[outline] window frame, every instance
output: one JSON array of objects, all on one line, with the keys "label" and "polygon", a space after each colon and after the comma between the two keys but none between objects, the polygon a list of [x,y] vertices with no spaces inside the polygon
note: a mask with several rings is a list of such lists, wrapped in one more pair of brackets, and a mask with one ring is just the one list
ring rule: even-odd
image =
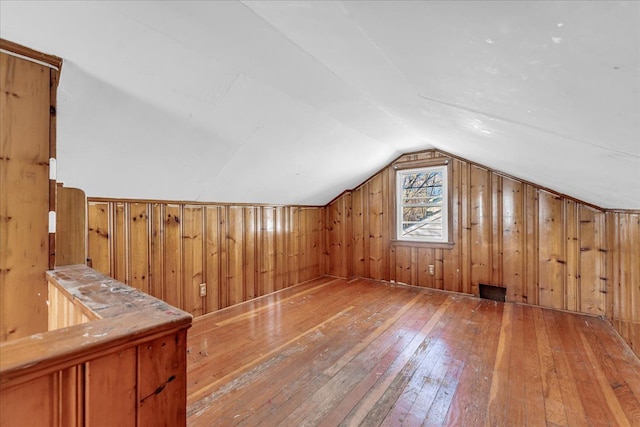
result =
[{"label": "window frame", "polygon": [[[393,164],[394,192],[394,238],[391,240],[396,244],[442,248],[452,248],[454,244],[453,239],[452,194],[452,161],[448,158],[437,158],[414,161],[401,162]],[[407,171],[437,169],[443,169],[443,201],[442,206],[444,222],[443,227],[444,235],[442,239],[412,238],[402,237],[402,181],[399,177],[401,173],[406,173]]]}]

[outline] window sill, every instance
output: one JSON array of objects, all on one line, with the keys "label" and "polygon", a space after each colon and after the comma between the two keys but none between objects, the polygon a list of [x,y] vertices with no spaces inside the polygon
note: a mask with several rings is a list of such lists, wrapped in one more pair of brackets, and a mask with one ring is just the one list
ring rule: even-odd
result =
[{"label": "window sill", "polygon": [[399,246],[422,247],[426,248],[447,249],[451,249],[455,246],[455,242],[426,242],[406,240],[402,240],[392,239],[390,244],[393,246]]}]

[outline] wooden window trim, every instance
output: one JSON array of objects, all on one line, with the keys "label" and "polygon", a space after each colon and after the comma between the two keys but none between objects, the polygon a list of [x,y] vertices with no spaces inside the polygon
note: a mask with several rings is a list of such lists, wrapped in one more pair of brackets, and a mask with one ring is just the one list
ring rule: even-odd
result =
[{"label": "wooden window trim", "polygon": [[[453,240],[453,224],[452,211],[453,199],[452,194],[453,182],[452,159],[448,157],[440,157],[436,158],[399,162],[393,163],[391,166],[394,172],[392,176],[391,194],[393,202],[392,216],[393,231],[391,243],[398,246],[409,246],[435,248],[452,249],[456,243]],[[447,241],[439,242],[433,242],[409,240],[398,239],[397,232],[397,224],[398,206],[396,190],[397,186],[397,171],[419,168],[433,167],[436,166],[447,166]]]},{"label": "wooden window trim", "polygon": [[427,242],[406,240],[402,240],[392,239],[391,242],[392,246],[396,247],[398,246],[415,247],[419,247],[437,249],[453,249],[455,244],[452,242]]}]

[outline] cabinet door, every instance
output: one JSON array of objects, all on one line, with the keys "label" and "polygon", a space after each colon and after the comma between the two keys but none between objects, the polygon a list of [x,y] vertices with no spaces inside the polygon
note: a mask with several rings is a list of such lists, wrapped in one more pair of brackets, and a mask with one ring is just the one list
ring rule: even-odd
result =
[{"label": "cabinet door", "polygon": [[47,330],[47,288],[44,273],[49,268],[49,244],[48,221],[49,199],[50,117],[50,69],[45,66],[1,52],[0,57],[0,342]]}]

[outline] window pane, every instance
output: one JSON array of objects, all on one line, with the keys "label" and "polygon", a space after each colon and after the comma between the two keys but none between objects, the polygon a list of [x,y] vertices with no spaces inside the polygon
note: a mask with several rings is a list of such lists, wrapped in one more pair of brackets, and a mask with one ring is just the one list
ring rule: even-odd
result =
[{"label": "window pane", "polygon": [[442,207],[403,207],[402,233],[404,237],[442,237],[443,230],[442,211]]},{"label": "window pane", "polygon": [[397,171],[397,178],[397,235],[399,239],[440,242],[446,240],[448,224],[446,203],[447,179],[447,167],[439,166]]},{"label": "window pane", "polygon": [[402,200],[402,204],[409,205],[430,205],[442,203],[442,172],[414,172],[403,174]]},{"label": "window pane", "polygon": [[403,213],[402,217],[404,222],[425,222],[432,223],[437,222],[442,223],[442,214],[441,216],[442,208],[440,207],[403,207]]}]

